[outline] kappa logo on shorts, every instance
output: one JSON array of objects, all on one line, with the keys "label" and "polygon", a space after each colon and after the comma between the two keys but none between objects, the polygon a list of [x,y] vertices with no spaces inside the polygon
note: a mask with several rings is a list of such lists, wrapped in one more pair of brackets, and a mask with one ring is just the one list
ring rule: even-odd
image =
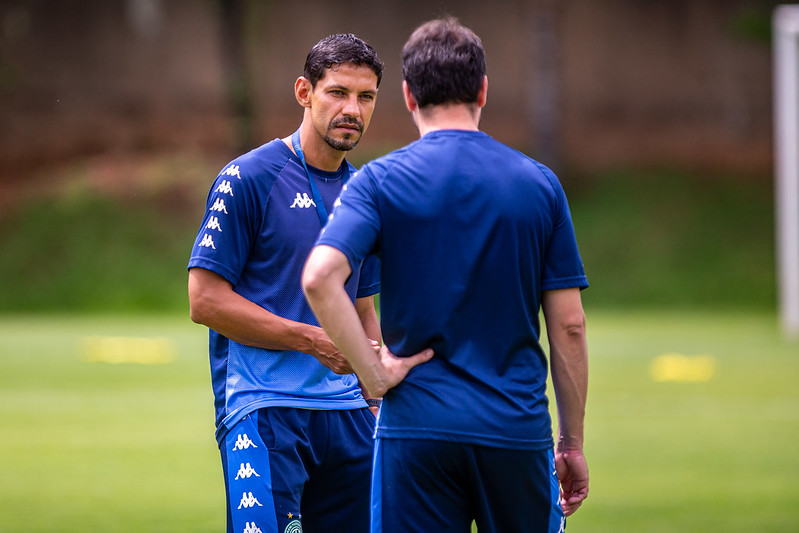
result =
[{"label": "kappa logo on shorts", "polygon": [[249,462],[245,463],[247,464],[241,463],[235,480],[249,478],[253,476],[260,477],[260,476],[251,466]]},{"label": "kappa logo on shorts", "polygon": [[247,449],[252,446],[252,447],[257,448],[257,447],[253,441],[251,441],[246,433],[238,435],[234,446],[232,451],[242,450]]},{"label": "kappa logo on shorts", "polygon": [[293,204],[289,207],[293,208],[297,207],[301,208],[305,208],[316,207],[314,200],[309,197],[307,193],[301,193],[297,192]]},{"label": "kappa logo on shorts", "polygon": [[302,533],[302,523],[298,520],[293,520],[289,522],[284,530],[284,533]]},{"label": "kappa logo on shorts", "polygon": [[243,492],[242,497],[238,509],[242,509],[242,507],[247,508],[251,508],[257,505],[257,506],[261,507],[263,506],[257,499],[252,492]]},{"label": "kappa logo on shorts", "polygon": [[242,533],[262,533],[262,530],[258,527],[257,526],[255,522],[249,523],[251,522],[246,522],[245,527]]}]

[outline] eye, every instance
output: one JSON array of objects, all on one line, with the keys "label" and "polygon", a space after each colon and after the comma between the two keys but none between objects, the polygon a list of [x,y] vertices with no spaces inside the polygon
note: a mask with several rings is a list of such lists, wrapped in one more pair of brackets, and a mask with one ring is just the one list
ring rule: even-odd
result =
[{"label": "eye", "polygon": [[375,99],[375,95],[371,94],[362,94],[358,96],[361,98],[359,99],[366,101],[372,101]]}]

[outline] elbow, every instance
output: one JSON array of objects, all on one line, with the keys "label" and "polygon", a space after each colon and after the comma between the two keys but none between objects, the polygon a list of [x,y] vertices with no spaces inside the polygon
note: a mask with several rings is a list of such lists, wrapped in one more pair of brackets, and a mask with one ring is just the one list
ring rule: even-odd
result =
[{"label": "elbow", "polygon": [[210,306],[205,299],[198,295],[190,295],[189,300],[189,310],[190,318],[194,323],[202,325],[207,325]]},{"label": "elbow", "polygon": [[351,273],[347,259],[339,250],[320,244],[313,249],[305,265],[301,278],[301,285],[306,297],[312,308],[336,292],[339,287],[343,288],[347,278]]},{"label": "elbow", "polygon": [[211,315],[218,306],[218,303],[215,304],[213,300],[213,292],[210,287],[204,285],[198,276],[191,272],[189,278],[188,289],[189,311],[190,318],[194,323],[209,326]]},{"label": "elbow", "polygon": [[318,299],[323,291],[324,282],[324,278],[319,271],[313,264],[308,264],[302,273],[301,284],[306,297],[311,303]]},{"label": "elbow", "polygon": [[194,323],[204,325],[203,315],[201,311],[196,305],[190,304],[189,310],[190,318]]},{"label": "elbow", "polygon": [[566,334],[570,338],[583,338],[586,334],[586,322],[585,315],[581,310],[572,312],[561,318],[559,326]]},{"label": "elbow", "polygon": [[331,281],[331,272],[329,267],[320,256],[319,248],[316,248],[311,254],[303,270],[301,277],[301,286],[308,302],[312,304],[324,297]]}]

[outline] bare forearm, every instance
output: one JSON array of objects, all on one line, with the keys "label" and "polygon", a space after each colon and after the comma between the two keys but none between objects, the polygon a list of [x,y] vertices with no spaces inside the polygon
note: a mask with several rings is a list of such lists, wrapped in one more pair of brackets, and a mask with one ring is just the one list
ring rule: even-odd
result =
[{"label": "bare forearm", "polygon": [[[375,341],[378,346],[382,344],[382,338],[379,321],[376,314],[375,303],[375,299],[373,295],[368,297],[360,298],[356,300],[355,305],[361,323],[367,336],[371,341]],[[369,391],[365,385],[359,380],[360,387],[364,398],[376,398]],[[377,407],[372,407],[374,414],[377,415]]]},{"label": "bare forearm", "polygon": [[240,344],[262,348],[278,350],[291,350],[314,354],[316,349],[315,344],[325,336],[321,328],[283,318],[272,313],[232,291],[228,284],[226,288],[224,283],[205,272],[192,269],[189,276],[189,295],[192,320],[203,325]]},{"label": "bare forearm", "polygon": [[582,449],[584,437],[584,420],[588,379],[587,351],[584,332],[583,328],[582,333],[575,331],[562,334],[560,339],[550,339],[551,347],[551,362],[553,386],[555,391],[559,424],[559,433],[558,442],[559,448],[568,449]]},{"label": "bare forearm", "polygon": [[383,345],[378,356],[375,352],[373,346],[365,331],[360,312],[352,304],[344,289],[344,284],[351,272],[348,260],[342,252],[329,246],[321,245],[314,248],[306,264],[302,280],[305,294],[320,323],[345,356],[368,391],[373,397],[380,397],[389,389],[401,382],[412,368],[433,358],[433,352],[430,348],[406,357],[398,358]]},{"label": "bare forearm", "polygon": [[374,301],[374,295],[362,298],[358,298],[355,303],[356,310],[358,314],[361,324],[368,338],[382,344],[382,336],[379,321],[377,317]]},{"label": "bare forearm", "polygon": [[586,331],[585,319],[578,289],[566,289],[568,290],[551,291],[544,293],[543,305],[550,348],[550,364],[558,411],[559,427],[558,447],[581,450],[583,445],[583,429],[588,383],[588,369]]},{"label": "bare forearm", "polygon": [[[367,390],[379,396],[382,392],[376,386],[380,381],[380,362],[366,332],[361,317],[344,290],[342,282],[336,278],[323,278],[305,288],[306,296],[320,323],[332,340],[345,356]],[[373,323],[370,327],[375,328]]]}]

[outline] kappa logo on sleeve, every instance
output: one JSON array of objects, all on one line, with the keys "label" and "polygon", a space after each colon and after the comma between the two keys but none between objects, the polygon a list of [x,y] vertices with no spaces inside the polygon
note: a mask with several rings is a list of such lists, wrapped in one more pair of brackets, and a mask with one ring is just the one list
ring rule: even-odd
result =
[{"label": "kappa logo on sleeve", "polygon": [[201,247],[210,248],[216,250],[216,249],[212,236],[208,234],[204,234],[202,239],[198,246]]},{"label": "kappa logo on sleeve", "polygon": [[233,191],[230,180],[222,180],[220,184],[217,187],[214,192],[217,192],[221,194],[226,194],[234,197]]},{"label": "kappa logo on sleeve", "polygon": [[222,175],[233,176],[234,176],[240,180],[241,178],[240,171],[240,167],[237,165],[230,165],[221,173]]},{"label": "kappa logo on sleeve", "polygon": [[211,206],[210,211],[218,212],[228,214],[224,200],[221,198],[216,198],[214,204]]},{"label": "kappa logo on sleeve", "polygon": [[206,229],[219,231],[220,233],[222,232],[222,228],[219,222],[219,221],[218,217],[214,216],[210,216],[208,222],[206,225]]}]

